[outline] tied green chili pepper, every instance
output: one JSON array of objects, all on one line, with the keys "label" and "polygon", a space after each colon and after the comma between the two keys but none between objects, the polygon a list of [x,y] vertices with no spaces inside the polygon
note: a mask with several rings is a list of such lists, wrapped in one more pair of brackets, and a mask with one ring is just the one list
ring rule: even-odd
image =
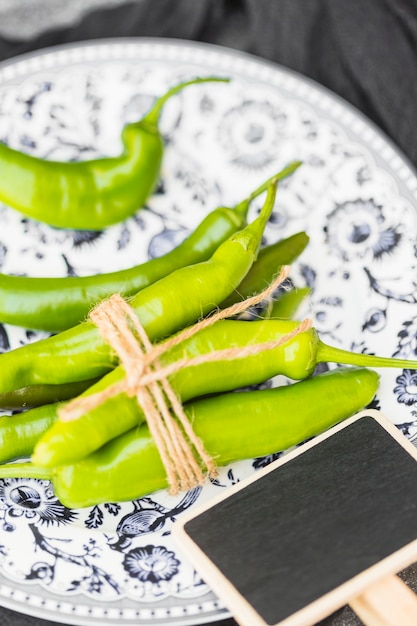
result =
[{"label": "tied green chili pepper", "polygon": [[42,278],[0,274],[0,321],[29,328],[56,332],[65,330],[85,320],[93,305],[114,293],[118,293],[126,297],[131,296],[177,269],[209,259],[221,243],[246,224],[247,213],[251,202],[258,196],[265,192],[272,180],[279,181],[292,174],[302,163],[293,162],[265,182],[233,208],[219,207],[209,213],[191,234],[177,247],[161,257],[153,259],[131,268],[104,274],[84,277]]},{"label": "tied green chili pepper", "polygon": [[[376,372],[363,368],[340,368],[295,384],[272,389],[248,392],[235,392],[193,402],[184,407],[193,424],[194,431],[203,442],[208,453],[222,466],[236,460],[271,454],[299,443],[325,430],[356,412],[371,402],[377,389],[379,377]],[[167,478],[156,447],[145,423],[113,440],[79,463],[48,469],[39,467],[31,463],[18,463],[0,466],[0,478],[17,477],[51,479],[56,497],[68,508],[81,508],[105,502],[114,502],[136,499],[167,486]]]},{"label": "tied green chili pepper", "polygon": [[[198,397],[261,383],[277,375],[284,375],[296,381],[310,377],[319,363],[330,362],[372,367],[417,367],[417,362],[349,352],[322,343],[314,328],[299,334],[278,347],[242,358],[234,358],[208,362],[184,368],[169,376],[170,383],[182,402]],[[112,439],[144,421],[145,417],[136,400],[120,393],[75,420],[66,422],[58,420],[40,437],[34,449],[32,459],[38,466],[51,467],[80,460]],[[230,320],[221,321],[161,355],[159,364],[166,366],[179,360],[233,347],[237,348],[274,341],[284,337],[296,327],[299,322],[269,319],[249,322]],[[125,374],[123,367],[119,366],[81,395],[87,396],[107,389],[124,378]]]},{"label": "tied green chili pepper", "polygon": [[161,111],[168,100],[187,86],[209,82],[229,82],[228,78],[212,77],[201,77],[178,84],[158,98],[148,113],[139,121],[125,125],[122,134],[122,151],[119,156],[99,158],[81,162],[63,162],[40,159],[11,148],[4,144],[0,144],[1,179],[0,188],[0,200],[25,215],[56,227],[78,229],[99,230],[129,217],[142,206],[155,188],[158,180],[164,149],[163,140],[158,128]]},{"label": "tied green chili pepper", "polygon": [[[254,263],[249,271],[252,276],[251,283],[253,293],[259,293],[264,289],[265,285],[270,283],[279,271],[282,265],[288,265],[294,262],[299,255],[303,252],[309,240],[308,236],[303,232],[301,232],[262,248],[259,252],[258,258]],[[73,383],[33,385],[0,394],[0,408],[13,410],[18,409],[35,407],[45,404],[67,400],[80,394],[93,385],[98,380],[89,380]],[[265,264],[263,260],[266,255],[271,263]],[[286,313],[290,311],[289,307],[285,306]],[[236,291],[243,293],[240,287]],[[287,317],[283,313],[280,317]],[[245,294],[245,297],[252,294]]]},{"label": "tied green chili pepper", "polygon": [[[179,269],[146,288],[130,299],[130,304],[141,322],[151,341],[164,338],[195,321],[212,310],[217,305],[240,283],[251,267],[257,256],[264,230],[274,206],[276,191],[276,183],[269,186],[266,199],[259,215],[254,221],[222,243],[209,260]],[[92,379],[103,375],[116,366],[117,360],[110,347],[102,338],[98,330],[92,322],[87,321],[51,337],[34,342],[2,354],[0,360],[2,375],[0,381],[0,393],[7,392],[27,386],[41,384],[59,384]]]}]

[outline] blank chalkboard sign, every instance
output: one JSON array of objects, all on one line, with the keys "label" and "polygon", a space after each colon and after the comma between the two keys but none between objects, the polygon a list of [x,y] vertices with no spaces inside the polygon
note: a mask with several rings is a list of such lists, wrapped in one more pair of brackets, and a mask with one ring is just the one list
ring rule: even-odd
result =
[{"label": "blank chalkboard sign", "polygon": [[281,624],[287,626],[313,625],[348,602],[367,624],[417,624],[417,598],[394,574],[417,560],[417,452],[396,427],[377,411],[367,411],[356,416],[285,456],[229,490],[219,498],[176,523],[173,532],[183,550],[216,594],[223,599],[239,623],[252,626]]}]

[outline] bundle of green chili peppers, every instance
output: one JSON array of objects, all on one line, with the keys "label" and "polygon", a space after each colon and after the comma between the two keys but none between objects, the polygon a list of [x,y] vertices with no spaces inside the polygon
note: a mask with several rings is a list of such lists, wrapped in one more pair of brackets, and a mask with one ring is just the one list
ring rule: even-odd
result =
[{"label": "bundle of green chili peppers", "polygon": [[[0,477],[37,477],[52,480],[56,494],[67,507],[75,508],[103,502],[138,498],[167,484],[166,476],[140,406],[123,392],[113,396],[73,421],[63,422],[58,416],[61,404],[52,403],[56,399],[70,397],[82,390],[85,397],[107,389],[126,375],[123,368],[91,322],[85,321],[51,337],[1,355],[0,404],[7,405],[41,405],[0,421]],[[378,388],[378,375],[367,367],[417,367],[417,363],[343,351],[323,344],[314,329],[309,329],[276,348],[249,356],[185,367],[169,376],[170,383],[181,400],[197,434],[218,463],[225,464],[237,459],[273,453],[317,434],[370,403]],[[155,275],[150,269],[144,285],[136,283],[130,303],[152,341],[163,341],[217,307],[222,308],[263,289],[283,264],[292,263],[307,245],[308,237],[304,232],[266,248],[261,248],[262,236],[274,206],[277,182],[297,169],[300,163],[294,163],[267,181],[234,209],[218,208],[180,248],[178,265],[160,262]],[[275,319],[290,316],[308,291],[301,290],[288,293],[265,311],[265,318],[254,321],[230,320],[221,321],[162,354],[159,365],[168,366],[184,356],[190,358],[234,347],[265,343],[286,335],[298,324],[288,319]],[[240,388],[258,384],[282,374],[298,382],[273,389],[235,393]],[[252,199],[267,189],[267,195],[260,214],[252,223],[245,225],[247,210]],[[345,363],[361,367],[339,367],[325,374],[314,375],[316,365],[323,362]],[[31,457],[29,462],[6,464],[10,461]],[[115,284],[106,276],[106,289]],[[146,273],[149,265],[135,273]],[[94,298],[104,297],[99,289]],[[36,320],[36,309],[29,312]]]}]

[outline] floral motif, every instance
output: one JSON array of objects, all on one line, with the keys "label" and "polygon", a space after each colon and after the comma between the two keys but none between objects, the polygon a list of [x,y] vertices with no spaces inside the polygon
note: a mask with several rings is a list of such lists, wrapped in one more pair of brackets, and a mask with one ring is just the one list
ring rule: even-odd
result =
[{"label": "floral motif", "polygon": [[340,204],[329,214],[326,230],[328,244],[347,261],[357,258],[370,257],[374,259],[378,259],[385,255],[390,254],[399,244],[401,237],[398,227],[387,226],[381,206],[377,206],[372,200],[362,201],[361,199]]},{"label": "floral motif", "polygon": [[43,481],[36,479],[18,479],[10,478],[0,480],[0,502],[10,518],[24,517],[27,519],[36,519],[42,524],[68,524],[74,521],[77,517],[76,513],[62,505],[54,494],[48,481]]},{"label": "floral motif", "polygon": [[148,582],[157,583],[161,581],[167,581],[173,578],[178,572],[179,562],[174,553],[168,550],[163,546],[146,545],[146,546],[132,549],[126,554],[123,562],[123,566],[130,576],[138,579],[143,582]]},{"label": "floral motif", "polygon": [[261,169],[277,159],[277,150],[286,119],[285,114],[269,102],[263,101],[247,100],[242,104],[233,108],[226,113],[219,129],[219,140],[225,149],[230,155],[231,162],[235,165],[251,169]]},{"label": "floral motif", "polygon": [[417,354],[417,317],[404,321],[402,330],[398,334],[399,340],[398,349],[393,356],[400,358],[416,358]]},{"label": "floral motif", "polygon": [[397,385],[394,389],[394,393],[397,395],[397,399],[399,403],[403,403],[409,406],[414,406],[417,402],[417,370],[404,369],[402,374],[396,378]]}]

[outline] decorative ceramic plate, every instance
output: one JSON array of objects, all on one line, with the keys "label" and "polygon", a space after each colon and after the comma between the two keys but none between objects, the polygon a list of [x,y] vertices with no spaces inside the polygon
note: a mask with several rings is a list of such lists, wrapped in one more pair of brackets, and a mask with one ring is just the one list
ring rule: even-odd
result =
[{"label": "decorative ceramic plate", "polygon": [[[33,155],[64,160],[118,154],[122,125],[141,117],[155,97],[184,78],[214,74],[233,78],[230,84],[204,84],[185,90],[166,105],[160,125],[167,144],[159,188],[144,208],[127,221],[97,233],[58,230],[25,218],[8,207],[0,207],[0,266],[1,272],[42,276],[85,275],[128,267],[172,249],[215,205],[237,203],[266,178],[295,158],[305,163],[279,190],[273,218],[267,227],[265,239],[268,243],[305,229],[312,241],[291,271],[294,283],[314,288],[308,308],[324,341],[347,349],[408,358],[417,357],[416,256],[417,245],[416,176],[399,152],[361,115],[321,87],[285,69],[233,51],[198,44],[145,39],[108,41],[52,49],[10,61],[0,67],[0,140]],[[170,534],[171,526],[183,511],[206,500],[272,459],[247,460],[222,469],[218,481],[175,498],[161,491],[134,502],[105,504],[82,510],[65,510],[46,481],[16,479],[0,481],[0,603],[15,610],[60,622],[83,625],[186,625],[217,621],[229,614],[176,548]],[[376,405],[412,439],[417,434],[417,373],[406,370],[383,370]],[[0,331],[3,351],[42,338],[45,334],[5,325]]]}]

